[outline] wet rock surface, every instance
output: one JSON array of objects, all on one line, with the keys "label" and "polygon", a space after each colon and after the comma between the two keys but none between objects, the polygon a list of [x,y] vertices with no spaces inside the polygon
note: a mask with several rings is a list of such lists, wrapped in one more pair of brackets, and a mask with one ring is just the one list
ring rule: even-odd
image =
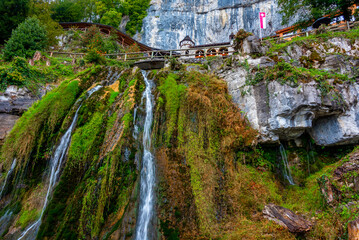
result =
[{"label": "wet rock surface", "polygon": [[295,233],[300,233],[310,231],[313,225],[314,224],[309,221],[308,221],[301,216],[296,214],[290,210],[280,206],[278,206],[274,204],[269,204],[264,207],[263,214],[264,218],[266,218],[272,221],[274,221],[280,225],[288,229],[290,232]]}]

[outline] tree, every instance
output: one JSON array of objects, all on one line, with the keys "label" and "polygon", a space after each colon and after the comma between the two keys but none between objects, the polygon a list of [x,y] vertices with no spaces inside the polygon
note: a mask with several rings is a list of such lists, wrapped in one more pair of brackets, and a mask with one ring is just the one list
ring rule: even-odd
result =
[{"label": "tree", "polygon": [[57,44],[58,43],[58,39],[56,37],[62,34],[63,30],[61,26],[57,22],[52,19],[51,14],[53,13],[51,9],[51,4],[45,0],[31,0],[30,5],[29,16],[38,18],[43,26],[44,26],[47,33],[47,36],[48,44],[53,46]]},{"label": "tree", "polygon": [[122,16],[122,14],[118,12],[114,9],[113,8],[108,11],[106,11],[100,21],[101,24],[109,25],[114,27],[117,28],[118,28],[121,22]]},{"label": "tree", "polygon": [[134,35],[137,31],[141,31],[143,19],[147,16],[147,9],[149,8],[150,4],[150,0],[125,0],[121,3],[120,12],[124,15],[128,15],[130,19],[126,26],[126,30],[130,35]]},{"label": "tree", "polygon": [[278,3],[281,8],[282,8],[281,12],[283,15],[282,23],[286,25],[293,16],[301,16],[299,22],[303,23],[306,22],[312,21],[313,19],[317,19],[325,15],[332,15],[341,12],[346,20],[350,20],[350,17],[352,14],[351,6],[354,4],[359,2],[358,0],[279,0]]},{"label": "tree", "polygon": [[5,45],[4,54],[5,60],[10,60],[16,56],[28,58],[32,57],[37,50],[43,50],[47,45],[47,33],[45,29],[37,18],[27,18],[25,21],[18,25],[18,27],[13,31],[9,40]]},{"label": "tree", "polygon": [[52,9],[53,13],[52,15],[51,15],[54,20],[60,22],[77,22],[81,20],[84,16],[83,11],[84,13],[84,7],[80,5],[78,1],[70,0],[57,0],[54,4]]},{"label": "tree", "polygon": [[16,28],[18,24],[19,24],[24,21],[27,16],[29,9],[29,0],[0,0],[0,44],[3,44],[10,37],[12,30]]}]

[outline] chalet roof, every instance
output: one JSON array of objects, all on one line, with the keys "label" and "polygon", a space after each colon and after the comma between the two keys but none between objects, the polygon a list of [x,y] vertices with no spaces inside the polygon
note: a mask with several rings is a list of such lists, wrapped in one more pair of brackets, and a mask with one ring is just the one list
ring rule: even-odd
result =
[{"label": "chalet roof", "polygon": [[76,28],[88,28],[94,25],[98,27],[101,31],[106,33],[113,32],[117,35],[119,43],[120,42],[126,46],[130,46],[134,44],[138,45],[140,49],[140,51],[144,51],[159,50],[154,48],[153,48],[139,42],[134,39],[128,35],[111,26],[96,23],[80,22],[62,22],[58,23],[65,29]]},{"label": "chalet roof", "polygon": [[180,47],[181,46],[183,42],[188,41],[192,42],[194,46],[194,44],[195,44],[193,40],[187,35],[180,43]]}]

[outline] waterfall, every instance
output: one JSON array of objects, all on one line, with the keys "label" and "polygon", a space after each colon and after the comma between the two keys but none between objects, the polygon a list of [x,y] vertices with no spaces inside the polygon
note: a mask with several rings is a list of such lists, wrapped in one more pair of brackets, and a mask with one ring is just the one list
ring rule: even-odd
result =
[{"label": "waterfall", "polygon": [[283,163],[283,175],[286,180],[288,180],[288,181],[290,185],[295,185],[293,179],[291,175],[291,172],[289,167],[287,155],[284,147],[281,143],[280,145],[280,151]]},{"label": "waterfall", "polygon": [[2,195],[8,180],[12,173],[15,168],[16,164],[16,159],[15,157],[10,168],[7,174],[3,185],[0,193],[0,200],[2,197]]},{"label": "waterfall", "polygon": [[153,106],[151,89],[152,83],[147,79],[147,75],[145,71],[142,71],[146,86],[146,88],[143,94],[143,98],[146,98],[146,114],[143,133],[143,156],[141,173],[140,178],[140,201],[138,217],[136,229],[136,233],[135,240],[145,240],[149,239],[149,223],[153,215],[154,201],[155,170],[154,161],[154,157],[150,151],[151,143],[151,127],[153,119]]},{"label": "waterfall", "polygon": [[[29,236],[25,239],[35,239],[38,229],[41,224],[41,219],[49,201],[49,197],[59,177],[60,169],[61,171],[62,162],[64,159],[71,140],[72,131],[76,124],[78,116],[78,113],[82,105],[82,103],[78,108],[75,114],[72,122],[70,126],[66,132],[62,137],[58,146],[54,154],[50,160],[50,165],[51,171],[49,177],[49,183],[45,199],[41,213],[39,219],[24,231],[18,240],[23,239],[26,235]],[[103,87],[99,85],[89,90],[87,94],[87,99],[96,91]]]}]

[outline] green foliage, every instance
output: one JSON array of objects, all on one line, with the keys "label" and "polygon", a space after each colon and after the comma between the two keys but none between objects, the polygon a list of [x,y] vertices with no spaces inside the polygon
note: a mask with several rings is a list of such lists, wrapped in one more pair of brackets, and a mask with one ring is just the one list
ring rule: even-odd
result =
[{"label": "green foliage", "polygon": [[115,27],[116,28],[118,28],[121,22],[122,18],[122,14],[118,12],[113,8],[112,7],[109,11],[105,12],[105,13],[102,18],[101,17],[100,23],[103,24]]},{"label": "green foliage", "polygon": [[106,61],[106,60],[103,55],[102,55],[100,51],[99,52],[96,48],[92,48],[94,49],[89,50],[87,54],[85,56],[85,60],[90,63],[100,64],[104,64]]},{"label": "green foliage", "polygon": [[117,41],[117,35],[113,34],[109,36],[102,34],[99,28],[95,26],[92,26],[85,32],[75,37],[78,39],[73,42],[74,48],[77,48],[78,45],[82,46],[84,51],[88,52],[89,62],[96,62],[100,63],[104,59],[99,56],[104,54],[111,53],[117,53],[123,50]]},{"label": "green foliage", "polygon": [[168,115],[167,129],[166,136],[166,141],[168,145],[170,141],[172,136],[172,132],[173,132],[177,122],[178,109],[179,109],[182,97],[183,97],[186,89],[186,86],[182,84],[177,84],[176,80],[180,77],[174,74],[169,74],[166,79],[161,79],[161,83],[159,87],[158,88],[160,92],[160,93],[164,95],[166,100],[166,111]]},{"label": "green foliage", "polygon": [[31,58],[37,50],[44,50],[48,43],[47,38],[47,32],[41,24],[39,20],[35,18],[28,18],[23,22],[13,31],[9,40],[5,45],[4,56],[6,60],[10,60],[16,56],[28,58]]},{"label": "green foliage", "polygon": [[35,66],[30,66],[25,59],[19,57],[15,57],[12,62],[9,63],[0,67],[0,91],[4,91],[8,85],[15,85],[21,87],[26,87],[31,90],[35,94],[37,94],[37,89],[46,83],[53,82],[67,76],[72,76],[73,72],[72,66],[66,66],[60,63],[55,59],[50,60],[53,65],[49,67],[42,68]]},{"label": "green foliage", "polygon": [[0,44],[4,44],[6,40],[10,38],[12,30],[16,28],[20,23],[24,21],[27,16],[29,9],[29,0],[1,0],[0,3]]},{"label": "green foliage", "polygon": [[54,4],[53,3],[52,8],[53,14],[52,12],[51,16],[55,21],[62,22],[77,22],[81,20],[84,16],[83,6],[80,4],[84,4],[79,1],[67,0],[56,0]]},{"label": "green foliage", "polygon": [[130,21],[128,22],[126,26],[126,30],[130,35],[134,35],[137,31],[140,32],[142,27],[142,20],[146,17],[147,13],[147,9],[149,8],[150,4],[150,0],[126,0],[124,1],[123,1],[120,8],[120,12],[124,15],[128,15],[130,17]]},{"label": "green foliage", "polygon": [[349,8],[357,1],[353,0],[305,0],[301,1],[291,0],[279,0],[278,4],[282,8],[281,12],[283,15],[282,24],[287,24],[295,15],[300,17],[299,23],[304,25],[307,24],[307,25],[311,23],[313,19],[317,19],[325,15],[330,14],[335,15],[338,11],[342,12],[343,16],[344,16],[345,20],[350,20],[350,15],[351,17],[352,12]]},{"label": "green foliage", "polygon": [[39,19],[42,26],[44,26],[45,30],[46,30],[47,36],[48,45],[53,46],[57,45],[58,41],[59,40],[55,37],[62,35],[63,33],[62,27],[55,21],[51,18],[52,10],[51,12],[51,7],[50,3],[45,0],[31,0],[30,10],[29,13],[29,17],[35,17]]}]

